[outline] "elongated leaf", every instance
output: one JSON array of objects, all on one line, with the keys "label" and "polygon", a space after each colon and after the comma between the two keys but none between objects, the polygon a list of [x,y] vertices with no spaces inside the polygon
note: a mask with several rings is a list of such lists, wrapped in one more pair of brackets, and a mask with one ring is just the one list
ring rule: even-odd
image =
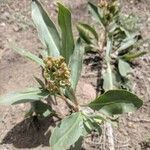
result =
[{"label": "elongated leaf", "polygon": [[105,114],[112,115],[125,113],[130,112],[132,112],[136,110],[141,107],[143,103],[141,99],[140,99],[135,95],[125,90],[110,90],[98,97],[92,102],[88,105],[94,110],[96,110],[104,113]]},{"label": "elongated leaf", "polygon": [[99,48],[100,47],[95,47],[95,45],[91,44],[89,45],[88,43],[86,46],[85,44],[84,50],[85,48],[85,53],[91,52],[95,52],[93,53],[98,52]]},{"label": "elongated leaf", "polygon": [[0,104],[4,104],[8,105],[12,104],[16,104],[28,102],[31,102],[43,99],[45,97],[50,93],[48,91],[35,87],[37,88],[30,88],[20,92],[11,93],[0,97]]},{"label": "elongated leaf", "polygon": [[121,45],[117,51],[121,52],[122,51],[127,49],[134,45],[137,41],[138,39],[138,35],[136,34],[132,34],[134,35],[130,35],[130,37],[127,37],[121,44]]},{"label": "elongated leaf", "polygon": [[56,127],[53,132],[50,140],[50,144],[51,150],[60,150],[61,147],[61,150],[65,150],[70,148],[70,146],[74,144],[82,135],[83,125],[83,121],[82,114],[79,112],[75,113],[74,113],[65,119],[63,120],[62,121],[59,127]]},{"label": "elongated leaf", "polygon": [[69,87],[68,89],[68,86],[65,90],[65,93],[64,93],[67,98],[69,98],[69,100],[74,101],[76,98],[74,93],[75,93],[73,89],[71,88],[73,87]]},{"label": "elongated leaf", "polygon": [[91,116],[92,119],[98,123],[101,124],[106,121],[107,121],[106,116],[102,115],[94,115],[96,116]]},{"label": "elongated leaf", "polygon": [[54,24],[51,20],[47,13],[43,8],[39,1],[38,0],[34,0],[33,2],[32,0],[32,17],[37,29],[39,36],[39,37],[41,41],[44,45],[45,46],[48,48],[48,54],[52,56],[59,56],[60,44],[60,38],[57,30]]},{"label": "elongated leaf", "polygon": [[82,23],[78,23],[77,28],[79,32],[80,37],[88,44],[91,44],[93,41],[94,40],[98,41],[98,35],[94,28],[87,24]]},{"label": "elongated leaf", "polygon": [[91,118],[91,119],[88,120],[89,124],[91,124],[92,129],[97,131],[100,135],[102,134],[102,130],[100,126],[95,120]]},{"label": "elongated leaf", "polygon": [[126,61],[130,61],[130,62],[137,58],[141,57],[146,54],[148,53],[146,52],[142,51],[144,52],[142,52],[128,53],[122,56],[121,59],[125,60]]},{"label": "elongated leaf", "polygon": [[45,85],[42,80],[34,76],[35,79],[42,88],[45,88]]},{"label": "elongated leaf", "polygon": [[84,53],[84,49],[81,44],[81,40],[79,39],[78,39],[76,44],[74,52],[71,58],[70,64],[71,72],[71,83],[73,90],[75,90],[79,79],[81,74],[82,69],[83,57]]},{"label": "elongated leaf", "polygon": [[99,12],[99,8],[95,5],[89,2],[88,3],[89,9],[92,15],[95,19],[96,21],[102,24],[102,18]]},{"label": "elongated leaf", "polygon": [[121,75],[121,76],[125,77],[130,73],[132,69],[129,64],[130,63],[123,61],[125,60],[119,59],[118,66],[119,72]]},{"label": "elongated leaf", "polygon": [[119,29],[119,25],[115,22],[111,22],[113,23],[110,23],[108,27],[107,26],[109,33],[109,34],[113,34],[114,31],[115,33],[115,29],[116,31],[118,27]]},{"label": "elongated leaf", "polygon": [[45,65],[42,59],[41,59],[37,56],[33,54],[26,50],[19,48],[13,46],[13,49],[18,53],[21,55],[26,57],[31,60],[35,62],[41,66],[44,67]]},{"label": "elongated leaf", "polygon": [[86,120],[84,120],[84,126],[88,134],[89,133],[90,135],[91,132],[95,130],[100,134],[102,133],[101,127],[99,125],[93,118],[86,116]]},{"label": "elongated leaf", "polygon": [[46,50],[42,50],[41,52],[40,50],[40,55],[41,55],[43,59],[47,57],[48,57],[48,51]]},{"label": "elongated leaf", "polygon": [[74,49],[74,42],[72,30],[71,19],[71,14],[69,10],[65,7],[62,4],[58,3],[58,8],[59,10],[58,15],[58,19],[59,25],[61,29],[62,47],[61,54],[65,59],[67,64],[68,64],[70,57],[73,53]]}]

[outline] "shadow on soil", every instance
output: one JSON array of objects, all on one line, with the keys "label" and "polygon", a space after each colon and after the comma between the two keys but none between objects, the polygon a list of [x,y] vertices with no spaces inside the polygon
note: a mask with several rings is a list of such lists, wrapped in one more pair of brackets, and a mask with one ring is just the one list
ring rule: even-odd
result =
[{"label": "shadow on soil", "polygon": [[34,117],[33,118],[29,118],[24,120],[12,128],[7,134],[4,138],[1,144],[13,144],[14,147],[19,148],[32,148],[40,146],[40,145],[45,146],[49,146],[49,140],[51,133],[48,129],[50,126],[54,126],[55,125],[54,121],[52,117],[50,118],[42,118],[38,119]]},{"label": "shadow on soil", "polygon": [[101,89],[103,83],[101,71],[102,71],[102,58],[99,58],[101,57],[97,54],[93,52],[94,53],[90,52],[92,53],[89,53],[87,58],[84,59],[84,63],[85,65],[89,65],[91,64],[90,70],[91,72],[93,71],[97,71],[97,75],[96,79],[97,77],[96,90],[96,94],[98,97],[99,92],[103,93],[102,87]]}]

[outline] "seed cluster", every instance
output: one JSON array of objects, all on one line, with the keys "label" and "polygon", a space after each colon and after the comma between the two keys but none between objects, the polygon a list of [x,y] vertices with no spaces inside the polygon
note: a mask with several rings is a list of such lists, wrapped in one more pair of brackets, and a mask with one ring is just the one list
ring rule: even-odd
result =
[{"label": "seed cluster", "polygon": [[65,64],[65,60],[62,56],[58,57],[54,57],[48,56],[44,61],[45,65],[44,74],[44,76],[47,82],[47,86],[46,84],[48,90],[53,93],[58,93],[60,91],[60,87],[65,88],[66,86],[70,86],[70,80],[69,82],[70,76],[70,71],[66,63]]},{"label": "seed cluster", "polygon": [[99,7],[107,7],[108,5],[108,4],[107,0],[101,0],[99,4]]},{"label": "seed cluster", "polygon": [[102,0],[99,4],[99,8],[100,8],[103,20],[103,22],[105,25],[109,25],[112,21],[118,17],[119,7],[119,2],[118,4],[117,0],[109,0],[111,1],[106,0]]}]

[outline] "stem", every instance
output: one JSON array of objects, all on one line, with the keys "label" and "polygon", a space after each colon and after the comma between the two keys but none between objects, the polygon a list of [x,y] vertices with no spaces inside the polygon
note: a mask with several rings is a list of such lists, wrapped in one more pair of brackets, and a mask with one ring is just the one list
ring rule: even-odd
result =
[{"label": "stem", "polygon": [[[113,84],[112,73],[110,61],[110,53],[112,49],[112,43],[110,38],[109,40],[109,37],[107,35],[107,30],[104,30],[104,39],[102,43],[102,45],[99,50],[99,55],[101,55],[101,52],[104,48],[107,43],[105,57],[105,59],[107,67],[107,71],[109,75],[109,84],[110,82],[109,86],[110,85],[109,89],[112,90],[113,88]],[[106,127],[106,133],[108,140],[108,146],[109,150],[115,150],[114,142],[113,129],[111,125],[112,124],[108,122],[107,121],[105,125]]]},{"label": "stem", "polygon": [[75,112],[79,111],[78,105],[76,105],[71,101],[66,98],[63,94],[59,94],[61,95],[60,98],[61,98],[65,101],[69,108],[74,110]]},{"label": "stem", "polygon": [[113,83],[112,74],[110,62],[108,60],[107,65],[107,69],[109,76],[110,81],[109,79],[110,86],[109,89],[112,90],[113,88]]},{"label": "stem", "polygon": [[72,93],[74,97],[74,101],[77,107],[79,106],[77,99],[75,95],[75,94],[74,90],[73,93]]},{"label": "stem", "polygon": [[111,123],[107,122],[106,123],[106,133],[108,140],[108,144],[109,150],[115,150],[114,138],[113,133],[113,129]]},{"label": "stem", "polygon": [[[109,84],[110,82],[109,86],[110,84],[109,90],[112,90],[113,88],[113,84],[112,73],[110,61],[110,53],[112,49],[112,45],[111,38],[110,40],[108,36],[107,41],[106,55],[107,69],[109,77]],[[111,123],[107,122],[106,123],[106,133],[108,140],[108,144],[109,150],[115,150],[114,138],[113,133],[113,129]]]}]

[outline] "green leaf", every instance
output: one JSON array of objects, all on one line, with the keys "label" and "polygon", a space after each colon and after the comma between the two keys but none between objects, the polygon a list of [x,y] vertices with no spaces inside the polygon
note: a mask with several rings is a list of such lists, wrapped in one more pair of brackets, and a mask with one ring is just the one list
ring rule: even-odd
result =
[{"label": "green leaf", "polygon": [[74,101],[76,98],[74,92],[74,91],[71,87],[67,87],[65,90],[65,93],[64,93],[67,98],[72,101]]},{"label": "green leaf", "polygon": [[82,144],[84,140],[83,137],[80,137],[77,141],[69,150],[81,150],[82,148]]},{"label": "green leaf", "polygon": [[90,133],[95,130],[101,135],[102,134],[102,130],[100,126],[93,118],[86,116],[86,120],[84,120],[84,125],[87,132],[87,133],[91,134]]},{"label": "green leaf", "polygon": [[41,55],[43,59],[47,57],[48,57],[48,51],[46,50],[42,50],[41,52],[40,50],[40,55]]},{"label": "green leaf", "polygon": [[102,115],[93,115],[95,116],[90,116],[94,121],[100,124],[101,124],[106,121],[107,121],[106,116]]},{"label": "green leaf", "polygon": [[89,9],[92,15],[96,20],[98,22],[102,24],[102,18],[99,12],[99,8],[93,4],[89,2],[88,3]]},{"label": "green leaf", "polygon": [[41,89],[37,87],[35,88],[29,88],[25,90],[24,91],[11,93],[0,97],[0,104],[7,104],[5,105],[16,104],[30,102],[31,102],[43,99],[44,97],[48,96],[49,92],[47,90]]},{"label": "green leaf", "polygon": [[51,136],[50,142],[50,146],[51,150],[60,150],[61,147],[61,150],[65,150],[70,148],[70,146],[74,144],[82,135],[83,125],[83,118],[81,113],[79,112],[76,113],[74,113],[66,118],[62,120],[62,121],[59,127],[56,127],[53,132]]},{"label": "green leaf", "polygon": [[21,55],[26,57],[31,60],[35,62],[41,66],[44,67],[45,65],[42,59],[41,59],[35,55],[26,50],[19,48],[13,46],[13,50],[14,50]]},{"label": "green leaf", "polygon": [[112,33],[116,31],[114,30],[118,30],[116,29],[119,28],[118,24],[115,22],[111,22],[113,23],[110,23],[108,27],[107,26],[109,34],[114,34]]},{"label": "green leaf", "polygon": [[129,61],[130,62],[137,58],[141,57],[146,54],[148,53],[146,52],[142,51],[144,52],[137,52],[133,53],[132,51],[132,53],[128,53],[122,56],[121,55],[121,59],[126,60],[124,61]]},{"label": "green leaf", "polygon": [[78,39],[76,44],[74,52],[71,58],[70,64],[69,65],[71,69],[71,83],[73,90],[75,90],[79,79],[81,74],[82,69],[83,57],[84,53],[84,49],[81,44],[81,40],[79,39]]},{"label": "green leaf", "polygon": [[136,16],[132,14],[129,14],[129,15],[125,17],[125,16],[122,15],[120,18],[120,22],[123,27],[130,32],[137,32],[135,31],[139,30],[137,24],[138,26],[138,22],[139,18]]},{"label": "green leaf", "polygon": [[30,109],[25,112],[25,118],[32,117],[34,112],[34,110],[32,106]]},{"label": "green leaf", "polygon": [[121,76],[126,77],[132,70],[132,69],[129,64],[129,63],[121,59],[120,58],[118,64],[119,74],[120,72]]},{"label": "green leaf", "polygon": [[33,116],[33,113],[35,115],[36,113],[36,116],[47,117],[51,114],[54,113],[54,112],[51,107],[51,106],[47,104],[42,102],[43,101],[36,101],[29,103],[31,104],[31,108],[26,112],[25,117],[29,117]]},{"label": "green leaf", "polygon": [[82,23],[78,23],[77,27],[80,37],[88,44],[89,44],[93,43],[93,39],[94,40],[98,41],[98,35],[94,28],[87,24]]},{"label": "green leaf", "polygon": [[131,112],[135,111],[141,107],[143,103],[141,99],[140,99],[135,95],[125,90],[110,90],[98,97],[92,102],[88,106],[94,110],[96,110],[108,115],[112,115],[121,114],[129,112]]},{"label": "green leaf", "polygon": [[62,37],[61,35],[62,41],[62,48],[60,52],[61,54],[65,59],[67,64],[68,64],[70,57],[73,53],[74,49],[74,42],[72,30],[71,19],[71,13],[67,8],[62,5],[63,4],[58,3],[58,8],[59,10],[58,15],[58,19],[59,25],[61,29],[61,33]]},{"label": "green leaf", "polygon": [[122,27],[118,26],[114,27],[114,29],[110,32],[109,30],[109,36],[112,40],[114,49],[115,50],[119,49],[117,48],[120,47],[120,45],[121,45],[123,40],[127,37],[127,33]]},{"label": "green leaf", "polygon": [[123,41],[117,51],[120,52],[129,48],[135,44],[137,42],[138,38],[138,34],[134,34],[132,35],[131,35],[124,40]]},{"label": "green leaf", "polygon": [[31,103],[33,103],[32,107],[33,105],[33,109],[36,114],[37,115],[45,117],[49,116],[50,114],[54,112],[51,107],[51,106],[47,104],[42,102],[43,101],[36,101]]},{"label": "green leaf", "polygon": [[35,79],[42,88],[46,87],[45,86],[45,85],[42,80],[34,76]]},{"label": "green leaf", "polygon": [[60,39],[59,34],[54,24],[49,17],[47,12],[44,10],[42,6],[38,0],[34,0],[33,2],[32,0],[32,18],[36,26],[39,36],[39,37],[41,41],[44,45],[45,46],[48,48],[48,54],[52,56],[57,56],[55,57],[59,56],[60,44]]},{"label": "green leaf", "polygon": [[88,44],[84,46],[85,52],[86,53],[91,52],[95,52],[93,53],[98,52],[99,48],[100,47],[96,47],[96,46],[92,44]]},{"label": "green leaf", "polygon": [[89,122],[91,125],[93,130],[95,130],[101,135],[102,134],[102,130],[100,126],[95,120],[91,118],[90,120],[89,118]]}]

